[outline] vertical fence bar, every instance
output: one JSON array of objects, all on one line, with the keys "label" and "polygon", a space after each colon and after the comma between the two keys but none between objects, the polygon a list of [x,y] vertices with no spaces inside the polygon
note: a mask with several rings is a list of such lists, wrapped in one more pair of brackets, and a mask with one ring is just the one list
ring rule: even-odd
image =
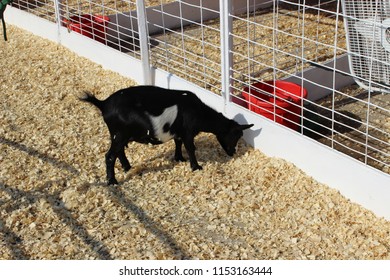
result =
[{"label": "vertical fence bar", "polygon": [[[232,6],[232,0],[219,0],[220,12],[220,23],[221,55],[221,85],[222,91],[221,93],[224,100],[224,106],[230,101],[231,82],[232,66],[232,62],[233,62],[231,49],[232,47],[232,38],[231,34],[232,26],[232,20],[231,16]],[[223,109],[225,110],[226,105]]]},{"label": "vertical fence bar", "polygon": [[54,3],[55,15],[57,26],[57,43],[61,44],[61,37],[60,28],[62,24],[62,16],[63,12],[61,9],[62,5],[61,0],[53,0]]},{"label": "vertical fence bar", "polygon": [[149,53],[148,36],[147,20],[145,7],[144,0],[136,0],[137,14],[138,27],[140,47],[140,51],[143,71],[143,84],[147,85],[151,85],[151,70]]}]

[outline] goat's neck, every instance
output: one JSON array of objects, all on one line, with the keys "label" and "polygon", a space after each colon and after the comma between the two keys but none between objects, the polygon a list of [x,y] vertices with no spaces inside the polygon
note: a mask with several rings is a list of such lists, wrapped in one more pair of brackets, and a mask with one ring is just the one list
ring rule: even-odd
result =
[{"label": "goat's neck", "polygon": [[212,109],[206,111],[208,111],[209,112],[204,112],[203,117],[203,126],[204,126],[202,130],[205,132],[209,132],[214,134],[218,134],[226,129],[230,121],[230,120],[225,117],[221,114],[217,112]]}]

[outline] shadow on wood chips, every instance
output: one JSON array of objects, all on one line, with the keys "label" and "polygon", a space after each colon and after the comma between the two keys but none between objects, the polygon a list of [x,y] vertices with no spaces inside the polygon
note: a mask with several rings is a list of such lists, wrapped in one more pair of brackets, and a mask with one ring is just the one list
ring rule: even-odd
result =
[{"label": "shadow on wood chips", "polygon": [[[100,241],[96,239],[88,233],[87,229],[77,220],[71,210],[66,207],[60,196],[61,192],[49,193],[50,185],[55,182],[47,181],[39,191],[23,191],[0,182],[0,190],[6,192],[11,198],[12,202],[11,206],[7,208],[7,212],[11,212],[23,207],[33,204],[44,198],[50,205],[52,209],[60,220],[70,228],[75,236],[76,236],[86,244],[98,259],[106,260],[110,260],[114,259],[111,255],[107,247]],[[178,244],[176,240],[168,233],[161,229],[161,226],[150,217],[146,213],[142,208],[136,205],[116,186],[109,186],[108,188],[114,200],[118,201],[122,205],[131,212],[148,231],[154,235],[171,251],[173,256],[177,259],[191,259],[190,255],[182,248]],[[6,226],[5,221],[0,218],[0,228],[1,232],[4,237],[4,241],[11,253],[14,259],[24,260],[32,258],[23,248],[23,238]],[[93,186],[102,185],[106,185],[103,183],[94,183]]]},{"label": "shadow on wood chips", "polygon": [[[52,210],[61,221],[70,228],[74,235],[78,237],[87,246],[97,259],[109,260],[113,259],[107,247],[100,241],[89,234],[85,226],[75,218],[77,216],[65,204],[61,196],[62,189],[54,192],[50,191],[53,184],[61,185],[65,186],[62,180],[43,182],[39,189],[31,191],[24,191],[4,183],[0,181],[0,190],[8,194],[10,198],[6,201],[0,200],[1,204],[7,204],[7,201],[11,202],[6,208],[6,212],[11,212],[21,208],[28,208],[28,206],[38,202],[42,199],[48,202]],[[144,225],[145,229],[151,233],[165,245],[171,252],[175,259],[191,259],[191,257],[178,243],[171,235],[163,230],[161,226],[140,207],[138,206],[130,199],[116,186],[107,186],[112,198],[117,201],[131,213],[135,216],[138,221]],[[70,164],[48,156],[35,149],[15,141],[0,137],[0,143],[4,144],[28,154],[29,156],[36,157],[62,170],[70,172],[72,176],[79,176],[79,171]],[[227,155],[223,156],[224,152],[221,147],[211,143],[209,138],[204,135],[201,135],[195,139],[197,147],[202,148],[198,150],[198,158],[202,161],[213,161],[226,162],[231,159]],[[4,237],[4,241],[11,253],[14,259],[31,259],[31,257],[23,247],[23,238],[6,226],[6,222],[0,219],[0,229]],[[174,150],[169,150],[161,154],[157,154],[149,159],[150,171],[147,166],[139,175],[140,176],[146,172],[156,172],[156,167],[153,167],[153,160],[163,157],[172,157],[171,163],[160,168],[165,169],[172,168],[176,164],[173,160]],[[237,156],[243,155],[250,148],[240,142],[240,149],[238,149]],[[87,185],[91,187],[100,185],[106,187],[105,182],[98,182]],[[210,157],[212,154],[217,156]]]},{"label": "shadow on wood chips", "polygon": [[126,196],[120,189],[115,186],[108,186],[108,187],[113,198],[115,200],[125,207],[128,211],[132,212],[135,217],[144,225],[145,229],[154,235],[158,239],[171,251],[173,256],[177,259],[181,259],[182,260],[187,259],[191,259],[187,252],[183,249],[171,235],[165,231],[161,229],[161,225],[154,221],[152,217],[148,216],[144,210],[140,207],[135,204],[129,199]]},{"label": "shadow on wood chips", "polygon": [[[42,199],[45,199],[50,205],[52,209],[60,220],[71,228],[75,236],[77,236],[87,245],[88,245],[95,254],[98,259],[108,260],[113,259],[105,245],[100,241],[92,237],[84,226],[74,218],[72,211],[67,208],[60,197],[60,192],[56,192],[52,194],[48,192],[50,184],[55,182],[47,181],[49,182],[44,183],[42,188],[38,191],[23,191],[12,187],[3,183],[0,183],[0,190],[4,191],[9,194],[12,199],[12,207],[7,209],[7,212],[11,212],[28,204],[32,205]],[[5,222],[0,219],[0,228],[5,238],[3,239],[13,255],[14,259],[31,259],[27,252],[23,248],[23,238],[18,235],[5,226]]]},{"label": "shadow on wood chips", "polygon": [[22,143],[8,139],[2,136],[0,136],[0,143],[21,151],[26,153],[30,156],[38,158],[43,161],[48,163],[60,169],[66,170],[72,174],[77,175],[79,174],[79,172],[75,167],[68,163],[57,159],[41,152],[33,148],[29,147]]}]

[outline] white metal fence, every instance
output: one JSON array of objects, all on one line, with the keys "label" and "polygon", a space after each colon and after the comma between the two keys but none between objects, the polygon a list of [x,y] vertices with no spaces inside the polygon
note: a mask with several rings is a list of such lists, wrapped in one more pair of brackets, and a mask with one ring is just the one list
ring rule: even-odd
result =
[{"label": "white metal fence", "polygon": [[[302,0],[280,1],[258,0],[184,0],[180,1],[156,0],[143,1],[125,0],[78,1],[74,0],[53,1],[45,0],[14,0],[13,6],[68,28],[69,32],[78,32],[113,49],[143,61],[145,82],[151,83],[150,67],[162,69],[223,97],[221,102],[232,102],[270,119],[356,159],[385,173],[390,173],[390,94],[383,93],[390,89],[386,81],[376,79],[371,68],[381,64],[378,74],[387,75],[388,65],[389,49],[381,48],[380,39],[368,40],[364,34],[378,34],[378,27],[388,37],[384,0],[349,1],[333,0]],[[354,11],[351,2],[364,2],[363,9],[371,8],[372,14],[359,14],[359,10]],[[373,16],[381,11],[381,17]],[[370,86],[365,88],[361,81]],[[365,30],[362,35],[359,26]]]}]

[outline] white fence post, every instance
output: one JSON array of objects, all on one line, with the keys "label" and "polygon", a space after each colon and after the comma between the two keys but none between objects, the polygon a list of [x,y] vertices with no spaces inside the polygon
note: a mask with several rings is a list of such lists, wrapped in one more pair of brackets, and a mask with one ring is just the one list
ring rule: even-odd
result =
[{"label": "white fence post", "polygon": [[137,12],[138,29],[139,35],[140,50],[143,72],[143,84],[147,85],[151,85],[151,70],[149,54],[148,35],[147,20],[144,2],[144,0],[136,0]]},{"label": "white fence post", "polygon": [[61,37],[60,28],[62,24],[62,14],[61,7],[62,5],[61,0],[52,0],[54,1],[54,5],[56,21],[58,29],[57,36],[57,42],[60,43],[61,43]]},{"label": "white fence post", "polygon": [[[231,84],[232,62],[233,61],[231,52],[232,42],[232,38],[231,34],[232,26],[232,20],[231,16],[232,6],[232,0],[219,0],[220,10],[220,28],[221,50],[221,80],[222,96],[224,100],[224,106],[230,101],[230,88]],[[225,110],[226,105],[224,109]]]}]

